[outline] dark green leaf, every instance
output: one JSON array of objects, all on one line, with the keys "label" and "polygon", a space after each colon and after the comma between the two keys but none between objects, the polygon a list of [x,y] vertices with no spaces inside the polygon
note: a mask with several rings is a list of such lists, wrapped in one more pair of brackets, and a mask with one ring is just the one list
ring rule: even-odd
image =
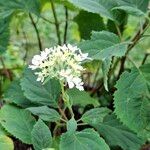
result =
[{"label": "dark green leaf", "polygon": [[42,105],[47,105],[55,107],[57,107],[57,102],[61,91],[59,82],[53,79],[50,80],[45,84],[44,85],[40,82],[36,81],[37,77],[32,70],[28,69],[25,69],[24,76],[22,80],[21,79],[21,84],[22,88],[24,91],[24,95],[31,101],[35,103],[44,104]]},{"label": "dark green leaf", "polygon": [[78,91],[80,90],[73,88],[75,89],[68,89],[67,92],[68,96],[69,94],[70,101],[71,101],[73,105],[79,105],[83,107],[84,107],[89,104],[91,104],[95,106],[98,106],[99,104],[98,100],[91,97],[90,97],[89,93],[88,93],[84,91]]},{"label": "dark green leaf", "polygon": [[145,137],[150,137],[150,68],[150,64],[148,64],[138,68],[140,69],[134,68],[130,71],[132,72],[124,72],[121,76],[119,80],[116,85],[117,90],[114,95],[115,112],[122,122],[126,125],[131,129],[141,135]]},{"label": "dark green leaf", "polygon": [[31,132],[35,123],[35,120],[27,110],[25,110],[9,105],[4,105],[0,111],[0,122],[5,129],[14,136],[19,139],[23,142],[29,144],[31,144]]},{"label": "dark green leaf", "polygon": [[21,91],[20,80],[16,80],[12,82],[8,90],[4,93],[4,97],[5,101],[17,104],[19,106],[25,107],[30,106],[31,102],[25,97],[22,90]]},{"label": "dark green leaf", "polygon": [[[88,12],[84,11],[80,11],[80,13],[74,18],[75,22],[77,22],[80,33],[81,38],[85,39],[89,39],[92,31],[94,30],[95,31],[100,31],[105,29],[105,25],[102,18],[97,14],[95,14]],[[90,21],[87,21],[88,20]]]},{"label": "dark green leaf", "polygon": [[39,119],[37,123],[35,124],[33,129],[32,132],[32,143],[35,149],[36,150],[40,150],[48,148],[50,148],[52,144],[52,138],[51,133],[49,129],[42,120]]},{"label": "dark green leaf", "polygon": [[0,55],[1,53],[2,55],[3,51],[4,53],[7,48],[9,41],[10,32],[9,28],[10,18],[6,17],[8,18],[2,19],[0,19]]},{"label": "dark green leaf", "polygon": [[144,142],[142,139],[138,138],[136,134],[131,131],[126,127],[119,122],[120,121],[116,119],[115,115],[109,115],[105,117],[103,123],[100,123],[96,125],[94,125],[95,127],[102,136],[103,136],[107,143],[108,143],[112,146],[119,146],[124,150],[139,150],[141,146]]},{"label": "dark green leaf", "polygon": [[4,18],[11,15],[12,14],[16,11],[19,10],[19,11],[23,11],[29,13],[33,13],[38,16],[40,15],[40,4],[39,0],[15,0],[11,1],[13,0],[7,0],[7,3],[5,0],[1,0],[0,3],[0,19],[1,17]]},{"label": "dark green leaf", "polygon": [[60,116],[58,112],[57,111],[46,106],[43,106],[39,107],[31,107],[26,109],[28,110],[33,114],[39,116],[39,118],[40,118],[45,121],[55,122],[56,121],[60,120]]},{"label": "dark green leaf", "polygon": [[110,150],[108,146],[103,139],[99,136],[97,132],[92,129],[86,129],[84,130],[79,132],[75,132],[74,134],[67,133],[69,132],[63,134],[61,137],[60,146],[60,150],[93,150],[91,149],[96,150]]},{"label": "dark green leaf", "polygon": [[83,122],[91,124],[98,124],[102,122],[103,122],[104,117],[110,113],[111,111],[107,108],[96,108],[92,109],[84,113],[81,119],[82,119]]}]

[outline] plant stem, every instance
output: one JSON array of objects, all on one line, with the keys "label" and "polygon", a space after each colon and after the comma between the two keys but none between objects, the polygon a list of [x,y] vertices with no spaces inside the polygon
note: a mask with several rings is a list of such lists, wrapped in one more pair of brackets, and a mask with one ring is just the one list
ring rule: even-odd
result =
[{"label": "plant stem", "polygon": [[65,24],[64,37],[64,45],[66,43],[67,37],[68,23],[68,17],[69,17],[68,13],[68,9],[65,5],[65,18],[66,16],[65,20]]},{"label": "plant stem", "polygon": [[29,12],[29,16],[32,24],[35,30],[37,36],[39,48],[41,52],[42,50],[42,44],[41,39],[39,33],[39,31],[35,22],[31,14]]},{"label": "plant stem", "polygon": [[69,97],[66,93],[64,89],[64,83],[62,82],[60,82],[61,86],[62,93],[62,97],[64,101],[64,102],[68,108],[70,112],[71,116],[75,116],[74,115],[71,104],[70,103]]},{"label": "plant stem", "polygon": [[58,21],[56,12],[55,7],[53,1],[54,0],[50,0],[51,5],[54,18],[55,22],[56,31],[58,40],[58,44],[61,45],[61,39],[60,35],[59,22]]},{"label": "plant stem", "polygon": [[[128,45],[128,48],[125,56],[123,58],[122,56],[120,68],[119,70],[118,77],[117,77],[118,79],[124,70],[124,67],[126,59],[128,54],[132,49],[139,41],[147,29],[148,29],[149,25],[149,20],[147,17],[142,27],[142,31],[141,29],[141,27],[132,39],[131,42],[132,43]],[[148,15],[150,18],[150,13]]]},{"label": "plant stem", "polygon": [[1,63],[3,67],[3,69],[5,73],[7,78],[11,81],[12,81],[12,77],[10,73],[6,67],[2,56],[0,58]]}]

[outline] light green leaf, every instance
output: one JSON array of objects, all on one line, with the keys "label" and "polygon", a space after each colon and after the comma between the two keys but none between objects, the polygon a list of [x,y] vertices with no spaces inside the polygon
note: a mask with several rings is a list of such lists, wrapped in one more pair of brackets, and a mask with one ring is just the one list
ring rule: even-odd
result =
[{"label": "light green leaf", "polygon": [[0,137],[0,149],[3,150],[14,150],[14,145],[12,140],[8,137],[4,135],[3,135],[1,136]]},{"label": "light green leaf", "polygon": [[78,89],[72,88],[74,89],[68,89],[67,92],[68,96],[69,94],[69,98],[72,104],[75,105],[79,105],[83,107],[84,107],[89,104],[91,104],[95,106],[98,106],[99,104],[98,100],[94,98],[90,97],[89,93],[88,93],[84,91],[79,91]]},{"label": "light green leaf", "polygon": [[119,80],[116,85],[117,90],[114,95],[114,98],[115,112],[122,122],[126,125],[131,129],[139,134],[149,138],[150,136],[150,68],[150,64],[148,64],[138,68],[140,69],[134,68],[130,71],[132,72],[124,72],[121,76]]},{"label": "light green leaf", "polygon": [[0,111],[0,122],[3,127],[10,133],[14,136],[19,139],[23,142],[29,144],[31,144],[31,132],[33,127],[35,123],[35,120],[27,110],[25,110],[18,108],[14,106],[8,105],[6,105],[2,107]]},{"label": "light green leaf", "polygon": [[105,1],[107,0],[70,0],[68,1],[72,3],[76,6],[80,8],[89,12],[96,13],[104,16],[112,20],[114,20],[114,17],[111,11],[112,8],[118,5],[117,4],[114,0]]},{"label": "light green leaf", "polygon": [[6,17],[8,18],[2,19],[0,19],[0,54],[4,53],[6,51],[9,41],[10,32],[9,27],[10,18]]},{"label": "light green leaf", "polygon": [[31,105],[31,103],[24,95],[22,89],[21,91],[20,80],[16,80],[12,82],[8,90],[4,93],[4,97],[5,101],[17,104],[19,106],[26,107]]},{"label": "light green leaf", "polygon": [[87,53],[90,55],[88,56],[96,60],[102,60],[103,67],[102,68],[104,76],[104,82],[105,88],[108,92],[107,78],[107,74],[108,74],[111,63],[112,58],[113,56],[117,57],[121,57],[125,55],[127,48],[128,43],[126,42],[121,42],[118,36],[110,32],[106,31],[103,31],[99,32],[92,32],[91,40],[87,40],[82,42],[78,45],[82,51],[82,52]]},{"label": "light green leaf", "polygon": [[[95,14],[88,12],[84,11],[80,11],[80,12],[74,19],[74,20],[78,25],[78,26],[80,33],[81,38],[85,39],[89,39],[92,31],[94,30],[95,31],[100,31],[105,29],[105,25],[102,18],[97,14]],[[91,20],[89,21],[87,23],[87,20]]]},{"label": "light green leaf", "polygon": [[5,135],[7,135],[8,134],[2,126],[0,123],[0,136]]},{"label": "light green leaf", "polygon": [[35,124],[33,129],[32,132],[32,142],[35,149],[36,150],[40,150],[50,148],[52,144],[52,138],[51,133],[49,129],[42,120],[39,119],[37,123]]},{"label": "light green leaf", "polygon": [[60,116],[58,112],[57,111],[46,106],[41,106],[37,107],[31,107],[26,109],[28,110],[33,114],[39,116],[39,118],[40,118],[45,121],[55,122],[56,121],[60,120]]},{"label": "light green leaf", "polygon": [[78,132],[73,133],[75,134],[71,134],[67,132],[62,135],[61,137],[60,146],[60,150],[93,150],[91,149],[96,150],[110,150],[108,145],[105,142],[99,135],[97,132],[92,129],[85,129],[85,130]]},{"label": "light green leaf", "polygon": [[148,10],[148,6],[149,0],[117,0],[118,6],[113,8],[114,9],[118,9],[123,10],[132,15],[140,17],[138,16],[144,16],[147,10]]},{"label": "light green leaf", "polygon": [[110,113],[111,111],[107,108],[95,108],[90,110],[86,112],[85,112],[81,118],[83,122],[91,124],[98,124],[102,122],[103,122],[104,117]]},{"label": "light green leaf", "polygon": [[78,45],[82,51],[82,52],[90,54],[88,56],[94,59],[101,60],[111,59],[113,57],[111,56],[122,57],[124,55],[127,49],[127,47],[128,43],[126,42],[122,43],[117,35],[107,31],[102,31],[98,32],[92,32],[91,40],[87,40],[82,42]]},{"label": "light green leaf", "polygon": [[130,130],[119,122],[119,120],[117,120],[115,115],[109,115],[105,117],[103,123],[100,123],[96,125],[94,125],[98,132],[103,136],[107,143],[112,146],[119,146],[124,150],[136,150],[140,149],[142,145],[144,142],[143,140],[137,137],[137,135]]},{"label": "light green leaf", "polygon": [[1,0],[0,3],[0,17],[4,18],[8,16],[9,16],[15,12],[19,10],[19,11],[23,11],[27,13],[33,13],[38,16],[40,15],[40,4],[39,0],[15,0],[11,1],[13,0],[7,0],[7,4],[5,1],[6,0]]},{"label": "light green leaf", "polygon": [[71,133],[74,133],[76,131],[77,127],[77,123],[75,119],[74,118],[73,116],[67,123],[67,131]]},{"label": "light green leaf", "polygon": [[24,92],[24,95],[32,102],[41,104],[46,105],[52,106],[53,107],[57,107],[57,103],[60,93],[61,90],[59,82],[53,79],[50,80],[45,84],[44,85],[40,82],[36,81],[37,77],[31,69],[25,69],[24,76],[21,81],[21,85]]}]

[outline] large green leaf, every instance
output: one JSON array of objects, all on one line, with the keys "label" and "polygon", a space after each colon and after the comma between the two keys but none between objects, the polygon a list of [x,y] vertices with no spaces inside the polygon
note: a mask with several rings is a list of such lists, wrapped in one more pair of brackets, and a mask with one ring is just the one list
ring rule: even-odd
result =
[{"label": "large green leaf", "polygon": [[124,55],[127,49],[127,43],[122,43],[117,35],[107,31],[101,31],[99,32],[92,32],[91,40],[87,40],[82,42],[78,45],[83,52],[89,53],[89,56],[94,59],[101,60],[111,59],[112,57],[113,56],[120,57]]},{"label": "large green leaf", "polygon": [[60,116],[58,112],[57,111],[46,106],[41,106],[37,107],[31,107],[26,109],[28,110],[35,115],[39,116],[39,118],[41,118],[43,120],[53,122],[60,120]]},{"label": "large green leaf", "polygon": [[[97,14],[95,14],[88,12],[84,11],[80,11],[80,13],[74,18],[75,22],[79,25],[78,26],[80,33],[81,38],[85,39],[89,39],[92,31],[95,30],[93,31],[98,31],[105,30],[105,25],[102,18]],[[86,21],[89,20],[91,21]]]},{"label": "large green leaf", "polygon": [[99,104],[98,100],[94,98],[90,97],[89,93],[88,93],[84,91],[79,91],[78,89],[72,88],[74,89],[68,89],[67,92],[68,96],[69,94],[69,98],[72,104],[75,105],[79,105],[83,107],[84,107],[89,104],[91,104],[95,106],[98,106]]},{"label": "large green leaf", "polygon": [[3,18],[9,16],[14,13],[14,12],[20,10],[18,11],[23,11],[29,13],[33,13],[37,15],[38,17],[40,14],[40,4],[39,0],[12,0],[14,1],[10,0],[7,0],[7,3],[5,0],[1,0],[0,3],[0,19],[1,17]]},{"label": "large green leaf", "polygon": [[114,17],[112,12],[111,11],[112,8],[118,5],[117,4],[114,0],[105,1],[107,0],[68,0],[76,6],[82,9],[90,12],[99,14],[104,16],[112,20],[114,20]]},{"label": "large green leaf", "polygon": [[14,106],[8,105],[6,105],[2,107],[0,111],[0,122],[5,129],[14,136],[19,139],[23,142],[29,144],[31,144],[31,132],[33,127],[35,123],[35,119],[31,116],[30,112],[29,112],[26,110],[21,109]]},{"label": "large green leaf", "polygon": [[[103,136],[107,143],[112,146],[119,146],[124,150],[136,150],[140,149],[141,145],[144,143],[142,139],[138,138],[136,134],[131,131],[126,127],[122,125],[119,121],[120,120],[117,120],[115,115],[109,115],[104,118],[103,122],[99,123],[93,121],[89,122],[88,123],[96,128],[99,133]],[[93,119],[95,119],[94,116]]]},{"label": "large green leaf", "polygon": [[122,43],[117,35],[107,31],[103,31],[99,32],[92,32],[91,40],[87,40],[80,43],[79,44],[80,49],[84,52],[89,54],[90,57],[97,60],[102,60],[103,64],[103,68],[102,66],[104,77],[104,81],[105,89],[108,90],[107,83],[107,74],[108,74],[111,63],[112,58],[113,56],[117,57],[121,57],[126,54],[125,53],[127,49],[127,42],[124,42]]},{"label": "large green leaf", "polygon": [[45,105],[54,106],[52,107],[57,107],[57,103],[59,95],[61,90],[59,82],[53,79],[50,80],[46,83],[44,85],[40,82],[36,81],[37,77],[31,69],[25,69],[24,76],[21,81],[21,85],[23,90],[24,90],[24,94],[27,98],[33,102]]},{"label": "large green leaf", "polygon": [[137,16],[144,16],[147,10],[148,10],[148,6],[149,0],[116,0],[118,4],[118,6],[112,9],[120,9],[125,11],[130,14]]},{"label": "large green leaf", "polygon": [[96,150],[110,150],[108,146],[103,139],[99,136],[97,132],[92,129],[85,129],[85,130],[78,132],[77,132],[70,134],[69,132],[65,133],[61,136],[60,146],[60,150],[93,150],[91,149]]},{"label": "large green leaf", "polygon": [[4,93],[4,97],[5,101],[17,104],[19,106],[25,107],[30,106],[31,102],[25,97],[22,90],[21,91],[20,80],[16,80],[12,82],[8,90]]},{"label": "large green leaf", "polygon": [[14,150],[14,148],[13,141],[8,137],[4,135],[3,135],[1,136],[0,137],[0,149],[3,150]]},{"label": "large green leaf", "polygon": [[40,150],[48,148],[50,148],[52,144],[52,138],[51,133],[49,129],[45,123],[41,120],[39,119],[37,123],[35,124],[33,129],[32,132],[32,143],[35,149],[36,150]]},{"label": "large green leaf", "polygon": [[5,51],[7,48],[9,41],[9,37],[10,33],[9,26],[10,18],[6,17],[8,18],[2,19],[0,19],[0,54],[4,52],[5,52]]},{"label": "large green leaf", "polygon": [[117,90],[114,95],[114,98],[115,112],[120,119],[125,124],[131,129],[136,132],[140,135],[142,135],[145,137],[150,137],[150,64],[148,64],[138,68],[140,69],[134,68],[130,71],[132,72],[124,72],[121,76],[119,80],[116,85]]},{"label": "large green leaf", "polygon": [[93,109],[92,109],[84,113],[81,119],[82,119],[83,122],[91,124],[97,124],[103,122],[104,117],[110,113],[111,111],[107,108],[95,108]]}]

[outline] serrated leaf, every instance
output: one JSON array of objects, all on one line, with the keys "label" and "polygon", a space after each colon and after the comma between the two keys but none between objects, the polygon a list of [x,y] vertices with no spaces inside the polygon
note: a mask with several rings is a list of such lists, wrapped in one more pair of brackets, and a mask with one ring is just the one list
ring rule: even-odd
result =
[{"label": "serrated leaf", "polygon": [[68,95],[70,100],[73,105],[79,105],[83,107],[84,107],[89,104],[92,104],[94,106],[98,106],[99,104],[98,100],[94,98],[90,97],[89,93],[88,93],[84,91],[79,91],[78,89],[72,88],[74,89],[68,89],[67,92]]},{"label": "serrated leaf", "polygon": [[46,84],[43,85],[41,82],[36,81],[37,77],[31,69],[25,69],[24,76],[21,80],[21,85],[24,92],[24,94],[31,102],[40,103],[38,104],[48,105],[53,107],[57,107],[57,103],[60,93],[61,90],[59,82],[53,79],[49,80]]},{"label": "serrated leaf", "polygon": [[4,94],[4,97],[5,101],[17,104],[19,106],[26,107],[31,105],[31,103],[24,95],[22,90],[21,89],[20,80],[16,80],[14,81],[13,81],[8,89]]},{"label": "serrated leaf", "polygon": [[45,123],[41,120],[39,119],[37,123],[35,124],[33,129],[32,132],[32,143],[35,149],[36,150],[40,150],[50,148],[52,144],[52,138],[51,133],[49,129]]},{"label": "serrated leaf", "polygon": [[87,53],[88,53],[91,58],[99,60],[111,59],[113,57],[111,56],[122,57],[124,55],[127,49],[127,47],[128,43],[126,42],[121,43],[121,42],[118,36],[117,35],[107,31],[102,31],[98,32],[92,32],[91,40],[87,40],[82,42],[78,45],[82,51],[82,52]]},{"label": "serrated leaf", "polygon": [[19,11],[23,11],[29,13],[33,13],[38,16],[40,15],[40,4],[39,0],[15,0],[11,1],[13,0],[7,0],[7,4],[5,1],[6,0],[1,0],[0,3],[0,18],[4,18],[8,16],[9,16],[15,12],[19,10]]},{"label": "serrated leaf", "polygon": [[110,68],[112,58],[113,56],[117,57],[121,57],[125,55],[127,48],[128,43],[126,42],[124,42],[122,43],[117,35],[113,33],[106,31],[103,31],[99,32],[92,32],[91,40],[87,40],[82,42],[78,45],[82,51],[82,52],[87,53],[90,55],[88,56],[96,60],[102,60],[103,64],[103,68],[102,66],[104,77],[104,82],[105,88],[108,92],[107,81],[107,75],[109,71],[109,66]]},{"label": "serrated leaf", "polygon": [[14,145],[12,140],[8,137],[4,135],[3,135],[1,136],[0,137],[0,149],[3,150],[14,150]]},{"label": "serrated leaf", "polygon": [[35,123],[35,120],[27,110],[24,110],[14,106],[8,105],[6,105],[2,107],[0,111],[0,122],[3,127],[10,133],[14,136],[19,139],[23,142],[29,144],[31,144],[31,132],[33,127]]},{"label": "serrated leaf", "polygon": [[140,149],[142,145],[144,142],[143,140],[137,137],[138,136],[126,127],[120,123],[118,119],[117,120],[115,115],[109,115],[105,117],[103,123],[100,123],[96,125],[93,125],[97,130],[104,138],[109,145],[114,146],[119,146],[124,150],[136,150]]},{"label": "serrated leaf", "polygon": [[75,119],[74,118],[73,116],[67,123],[67,131],[70,133],[74,133],[76,131],[77,127],[77,123]]},{"label": "serrated leaf", "polygon": [[[105,25],[102,18],[97,14],[95,14],[88,12],[84,11],[80,11],[80,12],[74,19],[74,20],[78,25],[79,30],[81,38],[84,39],[89,39],[92,31],[94,30],[95,31],[100,31],[105,29]],[[87,20],[91,20],[89,21],[87,23]]]},{"label": "serrated leaf", "polygon": [[110,150],[108,145],[105,142],[99,135],[97,132],[92,129],[86,129],[84,130],[79,132],[75,132],[74,134],[67,133],[69,132],[64,133],[61,137],[60,146],[60,150],[92,150],[90,149],[97,150]]},{"label": "serrated leaf", "polygon": [[68,1],[72,3],[76,6],[80,8],[89,12],[96,13],[104,16],[112,20],[114,20],[115,19],[111,10],[111,9],[117,5],[117,3],[113,0],[105,1],[107,0],[70,0]]},{"label": "serrated leaf", "polygon": [[9,28],[10,18],[6,17],[8,18],[2,19],[0,19],[0,54],[4,53],[6,51],[9,41],[10,32]]},{"label": "serrated leaf", "polygon": [[91,124],[98,124],[102,122],[103,122],[104,117],[110,113],[111,111],[107,108],[95,108],[90,110],[86,112],[85,112],[81,118],[83,122]]},{"label": "serrated leaf", "polygon": [[144,135],[142,134],[145,133],[144,137],[150,137],[150,89],[150,64],[146,64],[148,65],[141,66],[139,69],[135,68],[132,69],[131,72],[124,72],[121,76],[119,80],[116,85],[117,90],[114,95],[114,98],[115,112],[122,122],[126,125],[131,129],[136,132],[140,135]]},{"label": "serrated leaf", "polygon": [[26,109],[28,110],[33,114],[39,116],[39,118],[40,118],[45,121],[55,122],[56,121],[60,120],[60,116],[58,112],[57,111],[46,106],[41,106],[37,107],[31,107]]},{"label": "serrated leaf", "polygon": [[114,9],[118,9],[123,10],[132,15],[140,17],[138,16],[145,16],[146,11],[148,10],[148,6],[149,0],[135,0],[137,1],[133,0],[117,0],[118,6],[113,8]]}]

